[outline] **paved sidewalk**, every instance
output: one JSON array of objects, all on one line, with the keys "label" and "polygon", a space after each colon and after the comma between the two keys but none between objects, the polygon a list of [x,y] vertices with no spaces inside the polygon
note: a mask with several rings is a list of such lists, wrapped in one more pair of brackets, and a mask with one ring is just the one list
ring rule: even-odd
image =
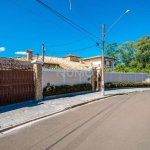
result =
[{"label": "paved sidewalk", "polygon": [[128,93],[130,92],[141,91],[150,90],[150,88],[125,88],[123,89],[113,89],[105,91],[105,96],[101,96],[100,93],[101,92],[96,92],[84,94],[76,95],[60,98],[53,99],[49,100],[39,101],[32,101],[20,103],[13,105],[6,106],[0,107],[0,132],[25,123],[39,119],[62,111],[70,107],[78,105],[83,103],[87,103],[92,101],[95,100],[104,98],[115,95],[120,94]]}]

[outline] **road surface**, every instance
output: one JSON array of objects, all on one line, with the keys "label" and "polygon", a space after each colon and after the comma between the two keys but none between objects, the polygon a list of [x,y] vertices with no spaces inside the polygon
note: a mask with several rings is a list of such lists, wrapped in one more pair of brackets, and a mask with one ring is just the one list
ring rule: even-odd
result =
[{"label": "road surface", "polygon": [[145,92],[139,92],[126,95],[121,95],[114,97],[109,98],[102,101],[98,101],[82,106],[72,109],[60,114],[26,126],[22,128],[6,134],[0,136],[0,150],[150,150],[150,92],[149,91]]}]

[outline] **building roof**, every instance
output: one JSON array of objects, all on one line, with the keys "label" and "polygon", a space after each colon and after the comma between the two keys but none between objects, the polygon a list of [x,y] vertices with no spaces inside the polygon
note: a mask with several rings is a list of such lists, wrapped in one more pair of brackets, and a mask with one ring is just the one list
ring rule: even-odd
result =
[{"label": "building roof", "polygon": [[73,54],[69,54],[69,55],[63,57],[63,58],[70,57],[74,57],[81,58],[81,57]]},{"label": "building roof", "polygon": [[[46,56],[44,57],[44,61],[47,65],[48,63],[51,64],[59,64],[60,67],[67,70],[87,70],[91,65],[91,63],[86,62],[82,62],[84,63],[70,61],[62,58],[54,57],[50,57]],[[27,57],[15,57],[14,59],[20,60],[27,61]],[[31,61],[37,59],[36,56],[33,56]],[[38,59],[42,59],[42,55],[41,57],[40,55]],[[96,65],[92,65],[96,67],[98,66]]]},{"label": "building roof", "polygon": [[[97,58],[102,58],[102,56],[94,56],[92,57],[85,58],[82,60],[85,60]],[[110,59],[114,60],[114,58],[106,57],[104,58],[106,59]]]}]

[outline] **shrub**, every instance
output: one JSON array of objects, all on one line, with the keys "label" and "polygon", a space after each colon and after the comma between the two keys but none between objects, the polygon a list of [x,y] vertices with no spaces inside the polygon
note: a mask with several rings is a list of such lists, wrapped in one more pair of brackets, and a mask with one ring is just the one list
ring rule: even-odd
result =
[{"label": "shrub", "polygon": [[105,88],[111,88],[124,87],[137,87],[150,86],[150,83],[148,82],[114,82],[110,83],[107,83],[105,84]]},{"label": "shrub", "polygon": [[46,86],[43,90],[43,96],[48,96],[62,94],[70,93],[75,92],[85,91],[92,90],[92,85],[90,84],[80,84],[76,85],[72,85],[74,86],[68,85],[53,86]]}]

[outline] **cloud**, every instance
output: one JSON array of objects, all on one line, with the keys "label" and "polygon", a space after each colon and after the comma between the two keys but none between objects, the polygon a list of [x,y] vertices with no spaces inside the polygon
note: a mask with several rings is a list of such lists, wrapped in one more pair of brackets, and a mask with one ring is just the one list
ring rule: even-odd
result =
[{"label": "cloud", "polygon": [[5,47],[0,47],[0,52],[1,52],[5,51]]},{"label": "cloud", "polygon": [[15,52],[15,54],[24,55],[28,54],[26,52],[18,51],[19,52]]}]

